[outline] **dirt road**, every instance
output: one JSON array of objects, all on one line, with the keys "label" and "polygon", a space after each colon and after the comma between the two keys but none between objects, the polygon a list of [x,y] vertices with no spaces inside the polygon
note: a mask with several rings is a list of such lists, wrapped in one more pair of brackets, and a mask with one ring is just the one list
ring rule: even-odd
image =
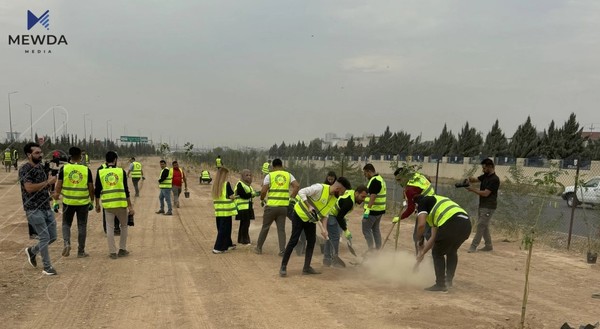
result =
[{"label": "dirt road", "polygon": [[[49,248],[58,276],[46,277],[27,263],[23,249],[30,244],[16,173],[0,173],[0,206],[5,214],[0,221],[0,326],[6,328],[355,328],[518,328],[523,291],[525,255],[517,243],[503,243],[500,236],[495,236],[495,251],[488,253],[466,254],[466,245],[462,248],[454,287],[448,294],[427,292],[421,289],[435,282],[429,256],[417,274],[412,273],[413,258],[411,248],[412,222],[402,222],[400,252],[394,253],[392,240],[379,257],[363,264],[342,269],[321,267],[322,257],[317,249],[312,265],[324,273],[316,276],[301,276],[302,260],[294,254],[288,266],[288,277],[280,279],[275,226],[271,229],[262,255],[253,254],[251,245],[218,256],[211,253],[216,231],[209,185],[198,185],[197,173],[189,173],[190,199],[181,198],[181,208],[175,209],[172,217],[154,214],[158,206],[158,188],[154,178],[158,176],[158,158],[142,159],[146,179],[139,198],[135,198],[136,224],[130,231],[128,246],[130,257],[109,260],[106,239],[102,231],[101,216],[90,212],[87,246],[88,258],[62,257],[61,220],[58,216],[59,240]],[[583,256],[566,254],[536,246],[534,252],[527,322],[529,328],[558,328],[565,322],[575,325],[600,321],[600,299],[591,299],[592,293],[600,292],[600,269],[585,263]],[[360,228],[360,210],[351,215],[350,228],[355,237],[354,246],[359,254],[367,248]],[[262,209],[255,203],[257,219],[251,226],[251,238],[256,241],[262,220]],[[348,263],[354,259],[342,243],[339,254]],[[391,226],[389,213],[383,220],[382,232],[385,236]],[[234,243],[237,236],[238,223],[234,222]],[[292,227],[287,223],[288,237]]]}]

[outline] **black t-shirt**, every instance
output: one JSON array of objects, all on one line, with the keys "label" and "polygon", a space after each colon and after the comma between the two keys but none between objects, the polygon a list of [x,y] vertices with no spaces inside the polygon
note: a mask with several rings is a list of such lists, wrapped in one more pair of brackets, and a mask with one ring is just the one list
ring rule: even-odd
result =
[{"label": "black t-shirt", "polygon": [[347,197],[348,198],[343,198],[339,200],[339,203],[340,209],[336,218],[337,221],[342,230],[345,231],[347,228],[347,223],[344,217],[353,209],[354,205],[351,198]]},{"label": "black t-shirt", "polygon": [[490,190],[491,194],[487,197],[479,196],[479,208],[496,209],[497,207],[497,196],[500,183],[499,177],[494,173],[488,175],[484,174],[478,177],[478,179],[481,183],[480,184],[480,190],[482,191],[486,190]]},{"label": "black t-shirt", "polygon": [[42,210],[50,210],[50,185],[38,191],[29,194],[25,189],[24,184],[27,182],[34,184],[45,182],[48,178],[44,170],[43,164],[32,165],[32,164],[28,162],[23,164],[19,170],[19,179],[21,187],[21,191],[24,210],[29,211],[41,209]]}]

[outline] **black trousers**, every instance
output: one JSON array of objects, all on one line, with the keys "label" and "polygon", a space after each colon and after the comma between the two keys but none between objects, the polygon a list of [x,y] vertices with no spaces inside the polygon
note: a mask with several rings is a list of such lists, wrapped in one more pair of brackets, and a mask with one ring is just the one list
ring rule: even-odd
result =
[{"label": "black trousers", "polygon": [[440,286],[445,286],[447,281],[452,281],[454,277],[458,261],[457,251],[464,241],[469,237],[471,230],[471,223],[467,215],[461,214],[456,214],[438,228],[432,252],[434,266],[436,277],[436,284]]},{"label": "black trousers", "polygon": [[220,251],[226,251],[230,246],[234,246],[231,238],[232,226],[232,215],[227,217],[216,217],[217,237],[213,249]]},{"label": "black trousers", "polygon": [[292,230],[290,239],[287,245],[284,253],[282,262],[281,266],[287,266],[291,255],[295,247],[298,243],[301,233],[304,232],[306,236],[306,247],[305,256],[304,269],[308,269],[311,263],[313,252],[316,240],[316,223],[305,222],[294,212],[292,219]]}]

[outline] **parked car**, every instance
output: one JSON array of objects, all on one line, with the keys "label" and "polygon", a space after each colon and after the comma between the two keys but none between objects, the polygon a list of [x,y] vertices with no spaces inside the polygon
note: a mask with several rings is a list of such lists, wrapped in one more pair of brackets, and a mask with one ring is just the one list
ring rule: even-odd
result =
[{"label": "parked car", "polygon": [[575,206],[583,204],[600,205],[600,176],[595,176],[590,179],[578,187],[577,193],[575,193],[575,186],[567,186],[562,194],[562,198],[566,201],[569,207]]}]

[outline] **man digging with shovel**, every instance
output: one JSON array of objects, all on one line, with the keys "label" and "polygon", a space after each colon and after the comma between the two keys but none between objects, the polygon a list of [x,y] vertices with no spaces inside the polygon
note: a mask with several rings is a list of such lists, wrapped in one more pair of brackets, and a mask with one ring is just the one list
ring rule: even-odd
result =
[{"label": "man digging with shovel", "polygon": [[322,235],[327,241],[328,237],[327,231],[322,226],[321,221],[325,219],[335,205],[338,197],[344,194],[346,190],[351,189],[351,184],[345,177],[340,177],[332,186],[319,183],[299,190],[297,196],[297,201],[294,207],[294,212],[292,216],[292,231],[290,239],[285,249],[279,273],[281,277],[287,276],[287,265],[294,248],[298,242],[301,233],[304,231],[307,239],[307,245],[305,255],[305,260],[302,275],[321,274],[310,266],[316,238],[316,223],[318,222],[322,229]]},{"label": "man digging with shovel", "polygon": [[338,256],[339,248],[340,232],[343,232],[348,242],[349,249],[351,246],[352,235],[347,226],[347,221],[345,217],[348,214],[353,210],[355,204],[361,204],[367,196],[368,190],[366,186],[360,185],[354,190],[347,190],[343,195],[339,197],[335,205],[331,211],[328,217],[326,226],[329,237],[329,243],[325,243],[323,264],[326,266],[341,267],[346,267]]}]

